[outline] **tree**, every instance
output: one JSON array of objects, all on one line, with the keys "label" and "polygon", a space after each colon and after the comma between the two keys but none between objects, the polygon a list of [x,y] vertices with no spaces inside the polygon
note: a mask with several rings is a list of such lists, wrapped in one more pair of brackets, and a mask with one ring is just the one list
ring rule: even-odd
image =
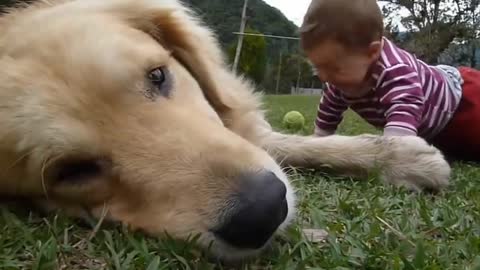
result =
[{"label": "tree", "polygon": [[[264,36],[254,36],[246,35],[244,39],[239,62],[238,70],[243,73],[248,77],[252,79],[255,83],[260,84],[264,78],[267,60],[266,51],[266,42]],[[236,42],[230,46],[228,51],[229,59],[232,63],[235,56]],[[246,27],[245,32],[255,34],[261,34],[261,33],[249,27]]]},{"label": "tree", "polygon": [[456,39],[464,39],[473,40],[478,39],[478,35],[471,35],[478,27],[478,18],[479,0],[386,0],[390,5],[383,11],[388,11],[390,14],[396,10],[402,9],[408,11],[409,15],[402,19],[402,23],[411,34],[411,38],[405,44],[406,49],[416,53],[418,57],[432,64],[437,63],[438,56]]}]

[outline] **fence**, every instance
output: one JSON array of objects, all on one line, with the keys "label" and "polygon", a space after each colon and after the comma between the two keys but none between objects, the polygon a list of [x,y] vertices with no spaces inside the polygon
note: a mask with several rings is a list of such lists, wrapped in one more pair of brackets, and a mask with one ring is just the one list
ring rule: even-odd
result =
[{"label": "fence", "polygon": [[306,88],[296,87],[292,87],[291,90],[290,94],[293,95],[320,95],[323,93],[323,89],[321,88]]},{"label": "fence", "polygon": [[[323,85],[318,79],[313,72],[310,64],[306,57],[300,52],[298,37],[279,36],[264,34],[247,32],[243,34],[234,31],[238,38],[243,35],[243,42],[237,64],[236,70],[254,81],[258,90],[270,94],[291,94],[293,93],[306,94],[310,93],[315,94],[319,92]],[[234,64],[234,56],[236,56],[236,50],[231,47],[228,52],[233,69],[235,69]]]}]

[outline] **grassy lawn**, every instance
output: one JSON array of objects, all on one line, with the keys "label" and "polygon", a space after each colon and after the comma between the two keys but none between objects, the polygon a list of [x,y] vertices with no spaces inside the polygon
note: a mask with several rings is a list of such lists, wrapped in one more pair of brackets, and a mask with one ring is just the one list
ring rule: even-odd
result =
[{"label": "grassy lawn", "polygon": [[[378,179],[367,179],[363,182],[313,172],[293,173],[292,180],[299,194],[299,221],[283,236],[279,236],[271,248],[255,261],[243,266],[242,269],[480,269],[480,168],[469,164],[455,164],[451,188],[436,196],[414,194],[382,184]],[[0,214],[0,269],[222,269],[226,268],[210,262],[195,249],[193,242],[177,242],[170,239],[152,239],[136,233],[130,233],[122,227],[102,227],[92,236],[92,227],[82,226],[60,214],[45,217],[17,209],[13,206],[1,206]],[[312,132],[318,97],[267,97],[268,119],[276,129],[280,129],[283,114],[291,110],[298,110],[306,116],[308,125],[303,132],[307,134]],[[348,113],[339,133],[352,135],[366,132],[375,133],[379,132],[363,122],[354,113]],[[324,243],[311,243],[301,233],[302,228],[325,229],[331,234]]]}]

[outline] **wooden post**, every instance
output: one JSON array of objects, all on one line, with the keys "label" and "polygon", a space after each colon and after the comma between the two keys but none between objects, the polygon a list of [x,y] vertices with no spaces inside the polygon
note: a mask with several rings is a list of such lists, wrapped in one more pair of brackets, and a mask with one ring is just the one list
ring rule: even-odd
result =
[{"label": "wooden post", "polygon": [[233,71],[237,71],[238,64],[242,48],[244,35],[243,35],[245,28],[247,17],[246,19],[246,14],[248,2],[248,0],[245,0],[244,3],[242,14],[240,29],[240,33],[237,45],[235,57],[233,65]]}]

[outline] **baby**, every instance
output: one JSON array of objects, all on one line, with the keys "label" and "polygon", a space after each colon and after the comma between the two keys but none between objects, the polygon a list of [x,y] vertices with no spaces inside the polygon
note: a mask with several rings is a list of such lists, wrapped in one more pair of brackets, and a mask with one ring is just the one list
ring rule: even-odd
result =
[{"label": "baby", "polygon": [[444,65],[433,66],[425,63],[408,52],[400,48],[383,36],[384,27],[382,13],[376,0],[312,0],[300,29],[302,48],[313,65],[320,80],[326,82],[326,88],[319,104],[314,134],[318,136],[326,136],[334,133],[342,119],[342,115],[348,107],[371,124],[382,129],[385,136],[420,136],[453,158],[480,161],[480,71],[465,67],[456,68]]}]

